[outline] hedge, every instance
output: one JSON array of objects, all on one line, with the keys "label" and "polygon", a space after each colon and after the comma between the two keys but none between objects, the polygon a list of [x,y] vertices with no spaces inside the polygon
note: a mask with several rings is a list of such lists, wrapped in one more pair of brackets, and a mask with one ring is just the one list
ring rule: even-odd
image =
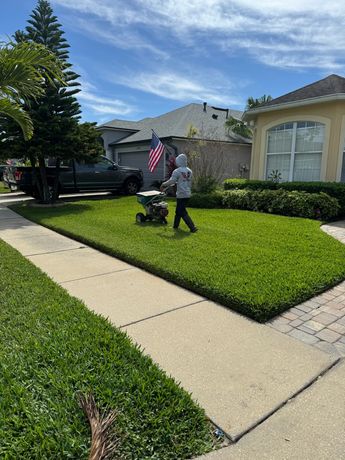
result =
[{"label": "hedge", "polygon": [[331,182],[286,182],[278,183],[271,181],[250,180],[244,179],[228,179],[224,181],[224,190],[240,189],[263,190],[271,189],[272,190],[281,189],[291,191],[302,191],[310,193],[327,193],[328,195],[337,199],[340,206],[339,216],[345,216],[345,183]]},{"label": "hedge", "polygon": [[228,208],[250,210],[295,217],[301,217],[315,219],[329,220],[335,217],[339,214],[340,207],[337,199],[329,196],[325,193],[308,193],[303,191],[269,190],[236,189],[225,191],[223,195],[223,205]]},{"label": "hedge", "polygon": [[188,206],[194,208],[223,208],[223,192],[219,191],[214,192],[205,194],[206,193],[193,193],[190,199],[189,198]]}]

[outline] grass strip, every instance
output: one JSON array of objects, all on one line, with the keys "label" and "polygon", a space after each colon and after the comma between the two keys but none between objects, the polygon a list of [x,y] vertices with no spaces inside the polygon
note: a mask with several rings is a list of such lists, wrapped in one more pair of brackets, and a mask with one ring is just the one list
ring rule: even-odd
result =
[{"label": "grass strip", "polygon": [[58,459],[87,459],[91,437],[88,423],[77,401],[77,394],[92,392],[101,411],[117,410],[116,431],[121,437],[120,453],[122,459],[187,459],[212,450],[213,443],[210,425],[203,410],[194,403],[189,395],[172,378],[168,377],[122,332],[113,327],[107,320],[91,312],[79,301],[71,296],[12,248],[0,240],[0,458],[8,460],[31,459],[49,460]]},{"label": "grass strip", "polygon": [[[191,209],[190,213],[200,230],[195,235],[183,230],[176,232],[170,226],[147,222],[141,226],[135,223],[135,213],[141,210],[134,197],[94,201],[82,201],[55,208],[34,208],[24,205],[13,207],[17,212],[32,220],[147,270],[247,315],[258,321],[264,321],[336,284],[345,278],[345,246],[320,230],[320,222],[299,218],[293,218],[239,210],[209,209]],[[170,203],[170,213],[174,213],[174,206]],[[181,229],[186,228],[182,222]]]},{"label": "grass strip", "polygon": [[0,194],[9,193],[12,191],[10,189],[5,187],[3,183],[4,182],[0,182]]}]

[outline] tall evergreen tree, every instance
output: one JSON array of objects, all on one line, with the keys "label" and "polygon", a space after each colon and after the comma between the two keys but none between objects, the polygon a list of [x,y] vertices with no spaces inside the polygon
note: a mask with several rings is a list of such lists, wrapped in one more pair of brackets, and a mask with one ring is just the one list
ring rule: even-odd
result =
[{"label": "tall evergreen tree", "polygon": [[[26,107],[33,121],[34,129],[34,134],[30,141],[23,142],[23,149],[31,160],[32,166],[39,165],[39,177],[36,183],[43,201],[48,202],[55,198],[52,194],[52,190],[57,190],[59,168],[61,160],[65,158],[75,158],[78,154],[78,142],[75,141],[80,111],[80,106],[75,96],[79,92],[77,79],[78,75],[72,71],[71,65],[68,61],[69,55],[68,51],[69,45],[64,37],[64,33],[48,1],[44,0],[38,0],[37,6],[32,13],[25,31],[16,31],[15,38],[17,42],[27,41],[42,44],[54,53],[62,63],[65,81],[67,85],[65,87],[58,82],[53,83],[46,79],[43,84],[45,92],[42,97],[29,101]],[[53,188],[47,181],[45,161],[49,156],[55,158],[57,174]]]}]

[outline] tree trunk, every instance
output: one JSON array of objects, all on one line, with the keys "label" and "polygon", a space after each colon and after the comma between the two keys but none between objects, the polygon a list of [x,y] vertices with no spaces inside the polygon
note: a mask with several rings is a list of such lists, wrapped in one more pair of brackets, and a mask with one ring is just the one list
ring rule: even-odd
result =
[{"label": "tree trunk", "polygon": [[47,179],[46,168],[44,158],[40,157],[42,158],[39,158],[39,168],[42,185],[41,195],[41,199],[42,203],[47,204],[49,204],[51,200],[49,187],[48,184]]},{"label": "tree trunk", "polygon": [[42,193],[43,195],[42,189],[41,182],[39,179],[37,172],[36,162],[35,158],[30,155],[29,158],[30,158],[30,162],[32,169],[31,179],[32,181],[32,196],[37,199],[42,199]]},{"label": "tree trunk", "polygon": [[56,202],[59,196],[59,180],[60,170],[61,160],[60,158],[56,158],[55,174],[54,178],[53,191],[52,189],[51,199],[52,203],[54,203]]}]

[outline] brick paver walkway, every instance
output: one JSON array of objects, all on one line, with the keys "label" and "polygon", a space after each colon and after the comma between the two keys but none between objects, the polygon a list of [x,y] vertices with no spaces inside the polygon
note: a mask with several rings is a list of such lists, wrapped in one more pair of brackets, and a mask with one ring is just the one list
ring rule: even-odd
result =
[{"label": "brick paver walkway", "polygon": [[[322,294],[292,308],[267,323],[270,326],[281,332],[296,338],[304,342],[315,346],[327,352],[345,357],[345,281],[335,287],[327,291]],[[345,221],[340,221],[331,224],[323,225],[322,230],[345,244]]]}]

